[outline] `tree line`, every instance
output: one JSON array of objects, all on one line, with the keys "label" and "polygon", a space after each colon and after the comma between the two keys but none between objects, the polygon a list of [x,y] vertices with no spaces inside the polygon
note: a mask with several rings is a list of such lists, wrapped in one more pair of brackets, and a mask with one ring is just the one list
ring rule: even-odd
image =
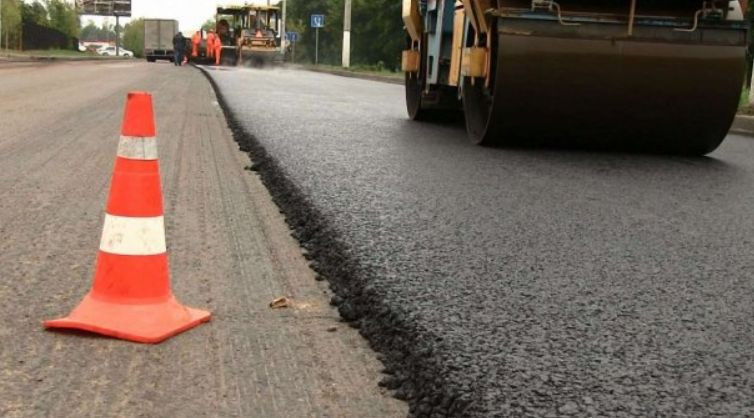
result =
[{"label": "tree line", "polygon": [[30,3],[22,0],[2,0],[2,27],[0,33],[0,47],[7,49],[23,49],[23,30],[24,24],[39,26],[57,31],[71,39],[79,37],[80,27],[79,17],[76,13],[74,4],[61,0],[46,0],[42,1],[36,0]]},{"label": "tree line", "polygon": [[[401,15],[401,2],[394,0],[352,0],[351,59],[353,65],[375,67],[379,69],[398,70],[400,66],[401,52],[405,45],[405,37]],[[341,64],[342,51],[344,0],[287,0],[287,31],[299,32],[299,41],[296,47],[296,62],[315,62],[315,29],[310,27],[310,15],[315,14],[325,15],[325,27],[320,30],[319,63],[337,65]]]},{"label": "tree line", "polygon": [[144,27],[144,18],[133,19],[118,31],[115,25],[106,20],[102,22],[99,27],[91,20],[81,29],[80,40],[84,42],[93,42],[97,41],[104,42],[115,42],[116,34],[120,32],[122,44],[124,48],[133,52],[135,57],[143,57]]}]

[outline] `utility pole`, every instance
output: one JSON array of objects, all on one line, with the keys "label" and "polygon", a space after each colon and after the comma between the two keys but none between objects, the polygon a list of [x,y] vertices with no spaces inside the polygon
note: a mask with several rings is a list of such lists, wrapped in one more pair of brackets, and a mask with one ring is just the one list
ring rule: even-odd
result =
[{"label": "utility pole", "polygon": [[116,40],[115,38],[116,48],[116,57],[120,57],[120,36],[119,19],[119,15],[116,14],[115,17],[116,21],[115,28]]},{"label": "utility pole", "polygon": [[[0,49],[2,49],[2,0],[0,0]],[[6,43],[6,47],[7,49],[7,45]]]},{"label": "utility pole", "polygon": [[282,0],[282,11],[281,34],[281,54],[285,57],[286,49],[286,42],[287,38],[286,25],[286,0]]},{"label": "utility pole", "polygon": [[752,65],[752,71],[750,74],[751,79],[750,82],[750,88],[748,100],[750,106],[754,106],[754,65]]},{"label": "utility pole", "polygon": [[344,21],[343,48],[342,46],[342,65],[345,69],[350,67],[350,42],[351,22],[351,18],[352,0],[345,0]]}]

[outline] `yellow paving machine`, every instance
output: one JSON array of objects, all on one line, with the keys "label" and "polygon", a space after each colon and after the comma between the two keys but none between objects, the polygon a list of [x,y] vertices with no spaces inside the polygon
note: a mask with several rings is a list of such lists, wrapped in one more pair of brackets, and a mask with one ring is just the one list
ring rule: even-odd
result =
[{"label": "yellow paving machine", "polygon": [[240,62],[244,65],[259,67],[274,64],[281,64],[283,60],[281,37],[280,29],[281,27],[280,8],[271,6],[248,6],[249,15],[249,28],[242,31],[242,35],[239,41],[240,55]]},{"label": "yellow paving machine", "polygon": [[218,7],[216,17],[216,32],[222,41],[222,65],[243,65],[259,67],[282,62],[280,27],[282,23],[278,6],[246,5]]}]

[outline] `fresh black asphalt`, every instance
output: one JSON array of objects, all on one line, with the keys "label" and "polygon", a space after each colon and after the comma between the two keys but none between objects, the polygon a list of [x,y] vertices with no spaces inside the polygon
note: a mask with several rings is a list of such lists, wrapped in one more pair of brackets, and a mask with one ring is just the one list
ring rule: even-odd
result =
[{"label": "fresh black asphalt", "polygon": [[208,70],[242,149],[251,152],[254,164],[312,258],[312,264],[333,286],[342,316],[357,326],[382,357],[387,373],[383,383],[409,402],[412,416],[754,416],[754,187],[754,140],[731,135],[719,150],[705,159],[571,150],[482,148],[467,143],[462,125],[417,123],[406,120],[402,86],[300,71]]}]

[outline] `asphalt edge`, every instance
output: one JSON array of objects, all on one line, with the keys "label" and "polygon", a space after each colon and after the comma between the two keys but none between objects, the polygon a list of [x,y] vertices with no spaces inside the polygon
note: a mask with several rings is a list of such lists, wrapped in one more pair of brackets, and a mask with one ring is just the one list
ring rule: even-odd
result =
[{"label": "asphalt edge", "polygon": [[[316,208],[287,176],[277,161],[271,157],[259,140],[246,130],[231,110],[218,86],[205,68],[196,67],[203,73],[212,87],[234,138],[240,150],[248,154],[252,164],[249,169],[258,173],[292,231],[293,236],[307,252],[311,267],[318,275],[317,280],[328,280],[330,289],[335,293],[330,303],[337,307],[342,319],[359,330],[384,366],[384,376],[379,385],[393,391],[393,396],[409,403],[409,417],[473,416],[470,406],[474,404],[469,390],[460,390],[437,374],[441,368],[433,355],[433,346],[428,343],[427,335],[417,328],[410,315],[395,308],[385,305],[379,293],[370,285],[370,274],[359,267],[335,231]],[[443,336],[434,336],[440,341]]]},{"label": "asphalt edge", "polygon": [[736,115],[733,123],[729,131],[729,132],[742,135],[750,136],[754,136],[754,116],[738,114]]}]

